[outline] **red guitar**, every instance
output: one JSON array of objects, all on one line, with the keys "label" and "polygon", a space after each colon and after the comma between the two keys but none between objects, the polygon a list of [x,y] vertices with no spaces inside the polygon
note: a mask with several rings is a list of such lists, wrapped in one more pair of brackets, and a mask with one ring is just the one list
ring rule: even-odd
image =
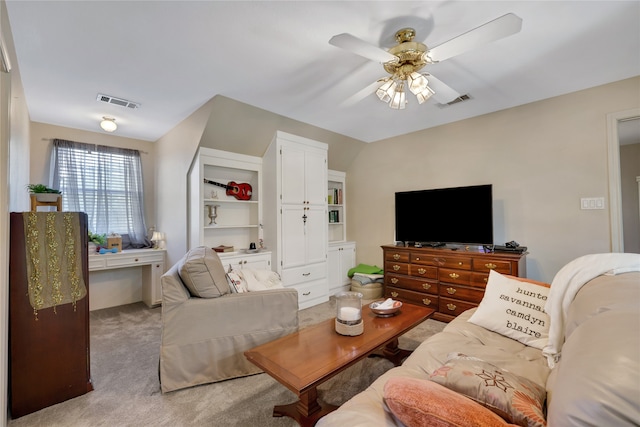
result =
[{"label": "red guitar", "polygon": [[250,200],[252,195],[252,188],[250,184],[246,183],[237,183],[232,181],[225,185],[225,184],[218,183],[204,178],[204,183],[209,184],[215,185],[226,189],[226,195],[234,197],[239,200]]}]

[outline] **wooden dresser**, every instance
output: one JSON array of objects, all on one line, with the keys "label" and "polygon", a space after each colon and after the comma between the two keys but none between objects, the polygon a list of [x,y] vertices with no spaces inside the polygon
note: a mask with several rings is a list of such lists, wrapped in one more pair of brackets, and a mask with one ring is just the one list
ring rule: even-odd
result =
[{"label": "wooden dresser", "polygon": [[385,297],[391,297],[406,302],[428,306],[436,310],[433,319],[448,322],[466,310],[475,307],[482,300],[489,273],[492,269],[503,274],[526,277],[526,254],[510,253],[486,253],[475,250],[436,248],[421,248],[387,245],[382,247],[384,254],[384,275]]}]

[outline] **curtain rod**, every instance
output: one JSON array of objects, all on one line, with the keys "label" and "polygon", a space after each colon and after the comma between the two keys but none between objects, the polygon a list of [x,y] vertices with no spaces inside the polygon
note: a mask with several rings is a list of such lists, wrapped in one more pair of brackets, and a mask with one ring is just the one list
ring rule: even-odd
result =
[{"label": "curtain rod", "polygon": [[[40,139],[43,141],[52,141],[54,139],[60,139],[58,138],[44,138],[44,137]],[[148,152],[144,151],[138,149],[138,151],[142,154],[149,154]],[[94,144],[97,145],[99,144]],[[117,146],[116,148],[118,148]]]}]

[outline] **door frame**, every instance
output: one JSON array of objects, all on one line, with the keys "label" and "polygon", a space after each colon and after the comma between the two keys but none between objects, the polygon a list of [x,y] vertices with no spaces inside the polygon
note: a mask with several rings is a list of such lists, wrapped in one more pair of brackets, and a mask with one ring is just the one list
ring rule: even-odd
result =
[{"label": "door frame", "polygon": [[640,108],[631,109],[607,114],[607,135],[608,157],[609,185],[609,201],[610,223],[610,248],[611,252],[624,252],[623,225],[622,212],[620,154],[618,128],[618,124],[623,121],[640,118]]}]

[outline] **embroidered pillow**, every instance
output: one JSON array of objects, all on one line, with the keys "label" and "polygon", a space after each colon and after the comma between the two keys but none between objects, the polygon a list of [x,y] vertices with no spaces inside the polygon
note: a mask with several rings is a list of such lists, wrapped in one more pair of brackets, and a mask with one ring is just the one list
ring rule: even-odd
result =
[{"label": "embroidered pillow", "polygon": [[524,427],[540,427],[547,426],[543,409],[547,391],[541,386],[523,377],[516,375],[480,359],[469,357],[460,353],[452,353],[445,364],[430,375],[431,380],[467,397],[486,407],[509,422]]},{"label": "embroidered pillow", "polygon": [[544,283],[503,275],[492,270],[490,273],[484,296],[477,309],[468,321],[492,331],[516,340],[526,345],[536,348],[541,349],[547,344],[549,328],[549,317],[544,310],[550,287]]},{"label": "embroidered pillow", "polygon": [[500,417],[486,408],[466,397],[429,380],[406,377],[391,377],[384,386],[384,399],[386,404],[396,418],[407,427],[427,426],[432,427],[482,427],[505,426],[509,425]]},{"label": "embroidered pillow", "polygon": [[247,288],[246,283],[243,278],[238,271],[232,270],[227,273],[227,277],[229,284],[230,289],[232,293],[242,293],[249,292]]}]

